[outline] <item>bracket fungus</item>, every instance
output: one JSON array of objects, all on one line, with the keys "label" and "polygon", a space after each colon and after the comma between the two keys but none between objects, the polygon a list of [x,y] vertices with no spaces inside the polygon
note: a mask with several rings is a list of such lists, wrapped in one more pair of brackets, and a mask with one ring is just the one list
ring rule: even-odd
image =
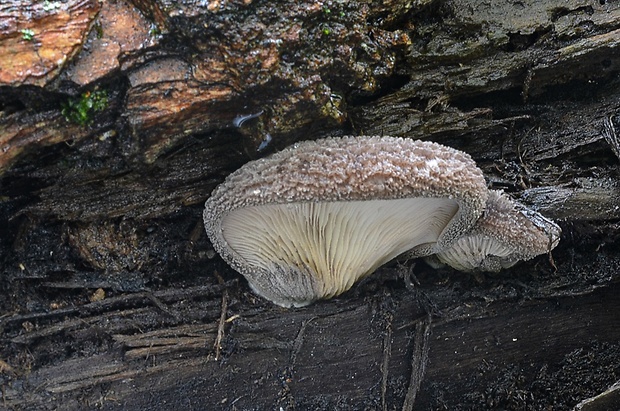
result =
[{"label": "bracket fungus", "polygon": [[531,259],[538,255],[549,252],[559,244],[561,232],[560,227],[552,221],[516,202],[500,191],[490,190],[485,211],[483,215],[469,232],[460,238],[451,246],[429,258],[431,265],[435,259],[460,271],[485,271],[496,272],[502,269],[511,267],[519,261]]},{"label": "bracket fungus", "polygon": [[356,281],[370,274],[378,267],[405,252],[414,257],[428,256],[448,247],[474,225],[483,212],[488,193],[483,175],[470,156],[460,151],[434,143],[400,138],[359,136],[301,142],[268,157],[250,162],[233,173],[216,189],[206,203],[203,215],[206,231],[215,249],[229,265],[245,276],[255,292],[281,306],[304,306],[315,300],[336,296],[351,288]]}]

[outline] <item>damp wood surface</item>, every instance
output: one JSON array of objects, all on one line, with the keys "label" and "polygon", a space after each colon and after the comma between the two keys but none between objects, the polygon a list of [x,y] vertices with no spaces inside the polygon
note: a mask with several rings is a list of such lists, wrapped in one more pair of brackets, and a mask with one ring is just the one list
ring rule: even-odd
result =
[{"label": "damp wood surface", "polygon": [[[14,0],[0,4],[0,56],[0,84],[0,410],[152,409],[275,410],[459,410],[620,409],[620,180],[620,3],[616,1],[567,1],[485,2],[462,0],[316,2],[252,1],[81,0],[33,2]],[[554,252],[496,274],[466,274],[447,269],[434,270],[420,261],[393,261],[343,295],[302,309],[281,309],[253,295],[244,279],[215,255],[202,227],[202,208],[212,189],[239,166],[302,140],[349,134],[397,136],[435,141],[468,152],[483,170],[490,188],[499,189],[561,224],[562,240]]]}]

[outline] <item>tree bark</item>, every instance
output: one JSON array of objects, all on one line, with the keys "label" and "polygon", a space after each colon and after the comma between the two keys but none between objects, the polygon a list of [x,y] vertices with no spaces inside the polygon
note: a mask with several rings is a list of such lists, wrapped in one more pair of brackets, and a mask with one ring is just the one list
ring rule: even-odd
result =
[{"label": "tree bark", "polygon": [[[620,159],[620,3],[612,1],[563,1],[487,2],[460,0],[313,2],[256,1],[82,0],[31,2],[16,0],[0,5],[0,262],[0,406],[9,409],[211,409],[234,410],[267,409],[451,409],[562,409],[599,410],[620,408],[620,276],[618,163]],[[345,134],[390,135],[436,141],[470,153],[485,173],[490,187],[503,190],[563,226],[561,244],[551,253],[497,274],[465,274],[446,269],[434,270],[420,261],[392,262],[340,297],[301,309],[281,309],[253,295],[244,279],[216,256],[202,228],[202,208],[212,189],[240,165],[302,140]]]}]

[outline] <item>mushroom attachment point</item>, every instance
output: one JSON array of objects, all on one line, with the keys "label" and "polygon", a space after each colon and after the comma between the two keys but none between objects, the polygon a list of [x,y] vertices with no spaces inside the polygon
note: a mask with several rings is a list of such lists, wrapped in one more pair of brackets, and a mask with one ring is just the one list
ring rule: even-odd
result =
[{"label": "mushroom attachment point", "polygon": [[499,191],[491,190],[488,197],[486,209],[483,215],[470,232],[460,238],[446,249],[427,259],[432,266],[438,261],[461,271],[469,272],[474,271],[484,271],[497,272],[504,268],[508,268],[522,260],[529,260],[538,255],[549,252],[556,247],[560,240],[561,230],[557,224],[538,213],[512,200],[505,194]]},{"label": "mushroom attachment point", "polygon": [[268,157],[247,163],[216,188],[206,203],[203,215],[206,231],[215,249],[229,265],[245,276],[254,292],[281,306],[304,306],[316,300],[336,296],[351,288],[356,281],[374,272],[378,267],[405,252],[414,257],[431,255],[445,249],[470,229],[483,213],[488,193],[483,175],[468,154],[434,143],[400,138],[359,136],[301,142]]}]

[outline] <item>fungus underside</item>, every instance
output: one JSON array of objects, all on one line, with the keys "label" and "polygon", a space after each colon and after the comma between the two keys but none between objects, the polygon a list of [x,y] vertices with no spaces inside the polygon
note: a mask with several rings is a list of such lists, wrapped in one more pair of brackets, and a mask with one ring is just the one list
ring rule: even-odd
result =
[{"label": "fungus underside", "polygon": [[352,286],[355,281],[372,273],[375,269],[399,255],[420,245],[437,242],[445,228],[457,213],[459,206],[455,200],[444,198],[403,198],[405,199],[279,204],[262,205],[233,210],[223,219],[222,226],[224,239],[244,262],[258,272],[268,272],[293,270],[317,279],[322,288],[321,293],[323,298],[328,298],[339,294]]}]

